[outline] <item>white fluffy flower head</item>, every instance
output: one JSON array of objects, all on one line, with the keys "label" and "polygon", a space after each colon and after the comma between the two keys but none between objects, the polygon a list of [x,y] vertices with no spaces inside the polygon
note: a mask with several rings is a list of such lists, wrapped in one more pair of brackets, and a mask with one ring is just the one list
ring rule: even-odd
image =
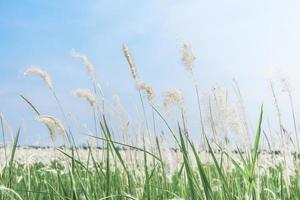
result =
[{"label": "white fluffy flower head", "polygon": [[164,94],[164,98],[163,103],[164,106],[167,110],[172,104],[177,104],[179,107],[183,107],[182,106],[184,102],[184,100],[182,92],[179,90],[171,90],[173,91],[169,91]]},{"label": "white fluffy flower head", "polygon": [[139,80],[139,76],[138,75],[136,66],[129,51],[129,48],[125,45],[123,45],[123,51],[126,59],[130,67],[131,73],[134,80],[137,81]]},{"label": "white fluffy flower head", "polygon": [[192,72],[193,64],[193,63],[196,58],[193,53],[191,49],[191,46],[187,44],[183,44],[182,47],[182,61],[188,71]]},{"label": "white fluffy flower head", "polygon": [[88,73],[92,81],[96,81],[96,74],[94,66],[90,61],[87,56],[76,51],[74,50],[76,49],[72,49],[70,53],[71,57],[72,57],[81,61],[86,67]]},{"label": "white fluffy flower head", "polygon": [[142,91],[146,93],[147,97],[147,98],[150,102],[153,101],[154,97],[155,97],[154,95],[154,91],[152,87],[148,84],[147,83],[142,81],[138,81],[136,84],[137,89]]},{"label": "white fluffy flower head", "polygon": [[73,96],[74,95],[81,98],[85,99],[91,106],[91,107],[95,107],[96,105],[96,97],[94,93],[88,89],[83,88],[79,88],[77,89],[73,92]]},{"label": "white fluffy flower head", "polygon": [[37,117],[36,118],[35,120],[42,123],[48,128],[52,141],[54,142],[56,138],[57,133],[59,133],[63,136],[65,135],[65,131],[64,127],[60,121],[54,117],[53,116],[45,115],[41,115]]},{"label": "white fluffy flower head", "polygon": [[33,74],[40,76],[43,80],[46,85],[47,85],[49,89],[53,90],[53,84],[51,79],[48,73],[40,68],[35,66],[30,66],[29,69],[28,67],[24,73],[24,76],[27,76]]}]

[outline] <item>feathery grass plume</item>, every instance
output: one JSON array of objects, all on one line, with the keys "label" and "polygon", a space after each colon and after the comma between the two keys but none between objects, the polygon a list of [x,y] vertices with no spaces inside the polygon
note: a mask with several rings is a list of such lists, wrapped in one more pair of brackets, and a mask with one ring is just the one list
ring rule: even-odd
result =
[{"label": "feathery grass plume", "polygon": [[164,94],[163,104],[164,108],[168,111],[169,110],[171,105],[176,105],[180,109],[181,113],[183,119],[184,131],[186,135],[188,134],[187,125],[187,113],[184,104],[184,100],[182,92],[179,90],[172,90],[165,93]]},{"label": "feathery grass plume", "polygon": [[73,92],[73,96],[74,95],[78,97],[83,98],[90,104],[90,106],[94,108],[96,105],[96,97],[94,93],[88,89],[83,88],[79,88],[77,89]]},{"label": "feathery grass plume", "polygon": [[74,49],[71,49],[70,56],[76,59],[77,59],[83,63],[86,67],[88,74],[93,82],[97,81],[96,80],[96,74],[94,66],[90,61],[87,56],[78,52]]},{"label": "feathery grass plume", "polygon": [[191,73],[191,77],[194,84],[196,94],[197,98],[198,111],[199,113],[200,127],[201,131],[200,132],[200,143],[201,147],[205,148],[206,144],[205,142],[204,135],[206,135],[206,133],[203,119],[201,102],[199,92],[199,88],[193,72],[193,65],[196,58],[193,53],[192,50],[191,46],[189,44],[183,43],[182,48],[182,62],[188,72]]},{"label": "feathery grass plume", "polygon": [[123,51],[127,61],[130,67],[131,73],[134,80],[137,81],[139,80],[139,76],[138,75],[136,66],[133,60],[131,55],[130,54],[129,49],[124,43],[123,47]]},{"label": "feathery grass plume", "polygon": [[142,103],[143,113],[144,117],[147,131],[149,135],[149,138],[152,138],[151,135],[149,128],[148,120],[147,120],[145,108],[143,101],[143,99],[141,95],[141,91],[145,92],[150,103],[152,101],[154,97],[153,93],[153,89],[147,84],[145,82],[141,81],[138,75],[136,67],[134,62],[130,54],[128,47],[125,45],[123,45],[123,49],[124,55],[125,56],[128,63],[129,64],[132,76],[135,82],[136,87],[140,95],[141,105]]},{"label": "feathery grass plume", "polygon": [[127,144],[129,144],[129,134],[128,136],[130,121],[130,117],[129,115],[123,106],[121,102],[121,100],[119,96],[115,94],[112,98],[113,98],[113,105],[115,109],[114,112],[115,115],[114,115],[118,120],[120,124],[120,132],[121,132],[123,137],[123,141]]},{"label": "feathery grass plume", "polygon": [[[225,141],[225,145],[228,144],[229,140],[229,133],[235,133],[239,137],[242,139],[245,139],[246,132],[242,119],[240,118],[238,110],[236,106],[230,101],[228,97],[228,93],[226,89],[218,85],[213,88],[213,90],[214,100],[212,106],[212,116],[214,121],[215,127],[217,131],[217,134],[219,141],[218,141],[221,145],[223,138]],[[248,146],[246,145],[248,144],[244,143],[244,147]],[[245,143],[246,141],[241,140]]]},{"label": "feathery grass plume", "polygon": [[127,61],[130,67],[131,73],[133,78],[136,82],[136,86],[137,90],[142,91],[144,91],[147,95],[148,100],[151,101],[154,99],[154,93],[153,89],[150,85],[143,81],[141,81],[138,75],[136,66],[133,60],[131,55],[130,54],[128,47],[125,45],[123,45],[123,51]]},{"label": "feathery grass plume", "polygon": [[[281,92],[287,93],[287,94],[289,98],[291,110],[292,114],[295,138],[297,146],[297,148],[296,149],[292,149],[293,143],[294,141],[290,142],[292,141],[289,138],[290,136],[285,137],[285,141],[284,139],[285,144],[283,144],[283,148],[281,148],[285,156],[285,163],[286,165],[283,172],[285,181],[288,186],[292,185],[291,184],[291,177],[295,175],[295,165],[293,157],[293,151],[294,151],[299,154],[299,143],[298,132],[296,122],[295,112],[292,95],[292,90],[287,77],[282,76],[280,79],[281,82],[283,87]],[[286,134],[291,135],[291,132]]]},{"label": "feathery grass plume", "polygon": [[294,130],[295,134],[297,147],[297,151],[300,152],[300,148],[298,134],[297,126],[296,121],[296,117],[294,105],[292,94],[292,88],[287,78],[283,76],[282,76],[280,80],[282,84],[283,88],[282,87],[282,92],[287,93],[289,99],[291,110],[293,121]]},{"label": "feathery grass plume", "polygon": [[25,76],[27,76],[33,74],[40,76],[43,80],[44,82],[50,90],[53,90],[54,89],[53,84],[51,78],[48,73],[39,67],[35,66],[31,66],[25,70],[24,75]]},{"label": "feathery grass plume", "polygon": [[164,96],[163,103],[164,107],[168,110],[172,104],[176,104],[177,105],[181,108],[183,105],[184,101],[182,93],[180,90],[171,90],[173,91],[169,91],[165,93],[164,92]]},{"label": "feathery grass plume", "polygon": [[46,115],[41,115],[37,117],[36,118],[35,120],[44,124],[45,124],[49,131],[52,141],[55,142],[56,137],[57,133],[60,133],[63,137],[65,134],[65,129],[61,122],[59,120],[52,116]]},{"label": "feathery grass plume", "polygon": [[250,140],[249,133],[250,135],[249,127],[247,119],[246,111],[243,98],[238,84],[236,80],[234,78],[233,81],[233,85],[234,91],[236,95],[237,99],[237,107],[239,112],[238,113],[239,118],[243,124],[244,128],[244,132],[243,130],[245,140],[247,140],[247,142],[245,141],[246,146],[245,146],[249,151],[250,147]]},{"label": "feathery grass plume", "polygon": [[190,45],[186,44],[185,42],[182,46],[182,61],[188,71],[192,72],[193,67],[193,63],[196,58],[193,53]]},{"label": "feathery grass plume", "polygon": [[151,102],[152,102],[155,96],[154,97],[154,92],[152,87],[150,85],[143,81],[138,81],[136,84],[137,89],[141,91],[144,91],[146,93],[147,97],[147,99]]}]

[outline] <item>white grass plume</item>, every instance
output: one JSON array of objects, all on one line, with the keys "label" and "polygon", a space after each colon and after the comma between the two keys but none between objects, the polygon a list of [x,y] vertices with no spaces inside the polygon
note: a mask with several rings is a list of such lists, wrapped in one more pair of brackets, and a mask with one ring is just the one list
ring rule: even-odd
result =
[{"label": "white grass plume", "polygon": [[123,49],[124,55],[129,65],[131,73],[136,85],[137,90],[145,92],[147,96],[147,98],[150,102],[153,101],[154,97],[154,93],[153,89],[150,85],[145,82],[141,80],[140,81],[139,75],[138,75],[136,66],[130,53],[129,50],[128,46],[124,44],[123,47]]},{"label": "white grass plume", "polygon": [[188,71],[192,72],[193,67],[193,63],[196,58],[193,53],[191,49],[191,46],[185,43],[182,46],[182,61]]},{"label": "white grass plume", "polygon": [[130,126],[130,117],[126,110],[125,109],[121,102],[121,100],[119,96],[115,94],[112,98],[113,98],[114,113],[115,114],[114,116],[118,119],[120,126],[120,133],[121,131],[123,138],[123,142],[124,140],[125,144],[129,144],[129,136],[128,134]]},{"label": "white grass plume", "polygon": [[73,96],[74,95],[81,98],[85,99],[91,106],[92,107],[94,108],[96,105],[96,97],[94,93],[88,89],[83,88],[79,88],[77,89],[73,92]]},{"label": "white grass plume", "polygon": [[188,118],[186,109],[184,105],[184,98],[182,92],[179,90],[172,90],[170,91],[169,91],[164,94],[163,105],[167,112],[168,111],[169,111],[171,106],[173,105],[178,106],[178,109],[179,107],[183,119],[184,131],[186,135],[188,135],[187,124],[188,121],[187,120]]},{"label": "white grass plume", "polygon": [[25,70],[24,75],[25,76],[27,76],[33,74],[40,76],[43,80],[44,82],[50,90],[53,90],[54,89],[53,84],[51,78],[48,73],[39,67],[35,66],[31,66]]},{"label": "white grass plume", "polygon": [[35,120],[42,123],[48,128],[52,141],[54,142],[56,138],[57,133],[60,133],[63,137],[65,134],[65,129],[61,122],[56,118],[52,116],[46,115],[41,115],[37,117],[36,118]]},{"label": "white grass plume", "polygon": [[123,51],[127,61],[130,67],[131,73],[134,80],[137,81],[139,80],[139,76],[138,75],[136,66],[133,60],[131,55],[130,54],[129,49],[124,43],[123,47]]},{"label": "white grass plume", "polygon": [[77,59],[83,63],[86,67],[88,74],[93,82],[96,81],[96,74],[94,66],[88,58],[87,56],[78,52],[74,49],[71,49],[70,56],[76,59]]},{"label": "white grass plume", "polygon": [[[222,143],[228,147],[229,139],[238,139],[245,149],[246,150],[250,147],[246,126],[245,128],[243,117],[241,117],[239,103],[231,100],[228,94],[228,90],[221,86],[217,85],[212,89],[213,95],[213,101],[211,102],[211,106],[209,112],[215,128],[217,138],[220,145]],[[229,137],[233,135],[234,133],[235,137]]]},{"label": "white grass plume", "polygon": [[147,97],[147,99],[151,102],[153,101],[154,97],[155,97],[153,88],[150,85],[143,81],[138,81],[136,84],[137,89],[141,91],[144,91],[146,93]]},{"label": "white grass plume", "polygon": [[164,96],[163,103],[164,107],[168,110],[171,105],[174,104],[178,105],[181,108],[183,105],[184,101],[182,92],[179,90],[171,90],[173,91],[169,91],[165,93],[164,92]]}]

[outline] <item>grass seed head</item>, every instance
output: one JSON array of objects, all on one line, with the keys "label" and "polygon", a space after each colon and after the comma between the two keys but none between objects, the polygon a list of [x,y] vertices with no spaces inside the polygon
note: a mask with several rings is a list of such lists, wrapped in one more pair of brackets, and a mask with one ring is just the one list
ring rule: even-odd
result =
[{"label": "grass seed head", "polygon": [[182,46],[182,61],[188,71],[192,72],[193,67],[193,63],[196,58],[193,53],[191,49],[191,46],[185,43]]},{"label": "grass seed head", "polygon": [[48,128],[51,138],[53,142],[56,140],[56,136],[58,132],[59,133],[63,136],[65,135],[65,129],[61,122],[59,120],[52,116],[45,115],[41,115],[37,117],[36,118],[35,120],[44,124]]},{"label": "grass seed head", "polygon": [[179,90],[171,90],[173,91],[169,91],[164,94],[163,105],[166,110],[166,111],[170,111],[169,110],[172,104],[173,105],[178,106],[182,115],[184,124],[184,131],[187,136],[188,134],[187,125],[187,121],[188,117],[186,109],[184,103],[184,98],[182,92]]},{"label": "grass seed head", "polygon": [[92,107],[94,108],[96,105],[96,97],[94,93],[88,89],[83,88],[79,88],[77,89],[73,92],[73,96],[74,95],[81,98],[85,99],[91,106]]},{"label": "grass seed head", "polygon": [[130,56],[129,48],[125,45],[123,45],[123,51],[127,61],[130,67],[131,73],[134,80],[137,81],[139,78],[137,71],[136,66],[133,60],[131,54]]},{"label": "grass seed head", "polygon": [[137,84],[137,89],[145,92],[147,96],[147,97],[150,102],[153,101],[154,97],[155,97],[154,94],[153,88],[148,84],[146,82],[140,81]]},{"label": "grass seed head", "polygon": [[182,107],[184,102],[183,95],[181,91],[179,90],[171,90],[173,91],[169,91],[164,94],[164,98],[163,103],[164,106],[167,110],[172,104],[176,104],[180,107]]},{"label": "grass seed head", "polygon": [[96,81],[96,74],[94,66],[88,58],[87,56],[78,52],[74,49],[72,49],[70,53],[71,57],[75,58],[76,59],[77,59],[83,63],[86,67],[88,74],[93,82]]},{"label": "grass seed head", "polygon": [[40,76],[43,80],[44,82],[50,90],[53,90],[53,84],[51,78],[47,72],[38,67],[34,66],[31,66],[25,70],[24,75],[25,76],[27,76],[33,74]]}]

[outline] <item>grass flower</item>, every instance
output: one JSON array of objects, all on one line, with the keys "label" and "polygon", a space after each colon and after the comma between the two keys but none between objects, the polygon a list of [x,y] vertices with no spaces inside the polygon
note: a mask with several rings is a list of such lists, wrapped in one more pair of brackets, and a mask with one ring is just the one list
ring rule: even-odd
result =
[{"label": "grass flower", "polygon": [[137,89],[141,91],[144,91],[146,93],[147,97],[147,98],[150,102],[153,101],[154,97],[155,97],[154,94],[153,88],[148,84],[146,82],[140,81],[137,84]]},{"label": "grass flower", "polygon": [[78,52],[74,49],[72,49],[70,53],[71,57],[72,57],[79,60],[80,61],[85,65],[88,73],[92,81],[95,82],[96,80],[96,74],[94,66],[88,58],[87,56]]},{"label": "grass flower", "polygon": [[180,107],[182,107],[184,102],[183,95],[181,91],[179,90],[171,90],[173,91],[169,91],[164,94],[164,98],[163,103],[164,107],[167,109],[173,104],[175,104],[179,106]]},{"label": "grass flower", "polygon": [[77,89],[73,92],[73,96],[74,95],[81,98],[85,99],[90,105],[90,106],[94,108],[96,105],[96,98],[95,94],[88,89],[80,88],[78,89]]},{"label": "grass flower", "polygon": [[127,61],[130,67],[131,72],[132,76],[135,81],[139,80],[139,77],[137,71],[136,66],[130,54],[129,49],[126,45],[123,45],[123,51]]},{"label": "grass flower", "polygon": [[24,73],[24,76],[27,76],[33,74],[40,76],[42,78],[44,82],[50,90],[53,90],[54,89],[53,84],[51,78],[47,72],[40,68],[35,66],[30,66],[29,69],[28,67]]},{"label": "grass flower", "polygon": [[184,104],[184,98],[182,92],[179,90],[171,90],[173,91],[169,91],[164,94],[163,105],[167,111],[170,109],[171,105],[177,105],[180,110],[182,117],[183,121],[184,129],[185,134],[188,135],[187,124],[187,118],[188,118],[186,110]]},{"label": "grass flower", "polygon": [[54,142],[56,138],[57,133],[59,133],[63,136],[65,135],[65,131],[64,127],[60,121],[54,117],[52,116],[45,115],[41,115],[37,117],[36,118],[35,120],[42,123],[48,128],[52,141]]},{"label": "grass flower", "polygon": [[123,45],[123,51],[127,61],[129,65],[132,76],[135,81],[136,86],[137,90],[145,92],[149,101],[152,101],[154,98],[154,93],[153,89],[150,85],[145,82],[141,80],[140,79],[138,75],[136,66],[133,60],[131,55],[130,54],[128,47],[125,45]]},{"label": "grass flower", "polygon": [[182,61],[188,71],[192,72],[193,67],[193,63],[196,58],[193,53],[191,49],[191,46],[187,44],[184,43],[182,46]]}]

